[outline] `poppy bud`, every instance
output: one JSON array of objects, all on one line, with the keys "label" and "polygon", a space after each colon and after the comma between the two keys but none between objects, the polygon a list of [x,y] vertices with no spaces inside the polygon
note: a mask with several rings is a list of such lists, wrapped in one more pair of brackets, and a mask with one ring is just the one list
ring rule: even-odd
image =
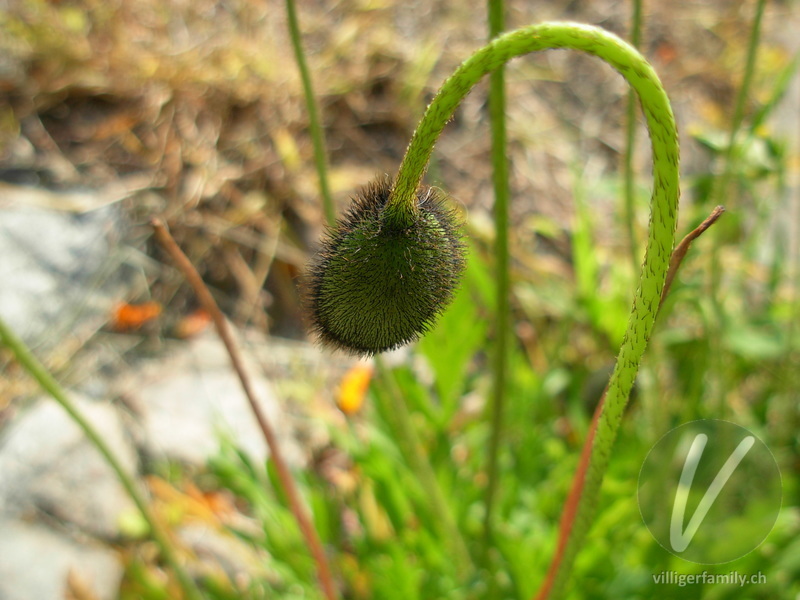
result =
[{"label": "poppy bud", "polygon": [[329,230],[316,257],[309,266],[305,292],[305,301],[312,327],[323,344],[355,354],[370,355],[393,349],[415,340],[430,327],[452,298],[465,265],[464,249],[455,212],[445,204],[444,194],[436,188],[419,187],[411,222],[398,224],[387,209],[391,191],[391,180],[383,178],[361,189],[344,218]]}]

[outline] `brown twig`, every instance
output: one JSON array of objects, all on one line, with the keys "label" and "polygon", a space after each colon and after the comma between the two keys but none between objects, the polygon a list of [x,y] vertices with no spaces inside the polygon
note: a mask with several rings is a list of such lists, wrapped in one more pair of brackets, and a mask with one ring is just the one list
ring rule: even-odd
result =
[{"label": "brown twig", "polygon": [[[559,533],[556,550],[545,578],[533,600],[547,600],[557,573],[560,567],[581,498],[591,456],[591,452],[598,421],[605,403],[607,386],[597,405],[582,451],[569,493],[565,502],[559,526]],[[659,311],[663,305],[673,281],[693,241],[708,229],[722,215],[725,210],[723,206],[717,206],[707,218],[696,228],[684,237],[671,254],[669,266],[659,304]]]},{"label": "brown twig", "polygon": [[680,266],[693,241],[697,238],[716,222],[719,217],[723,214],[725,210],[723,206],[717,206],[705,220],[696,228],[684,237],[676,247],[672,253],[664,287],[662,291],[659,308],[662,306]]},{"label": "brown twig", "polygon": [[165,225],[159,219],[152,219],[151,223],[157,240],[172,259],[192,288],[206,311],[210,314],[220,338],[227,349],[232,365],[240,380],[243,389],[268,446],[282,487],[290,507],[308,547],[316,563],[318,579],[325,596],[329,600],[335,600],[337,596],[331,572],[320,540],[307,512],[300,499],[300,495],[287,465],[281,453],[277,438],[257,402],[250,380],[245,371],[242,358],[222,313],[200,275],[169,233]]}]

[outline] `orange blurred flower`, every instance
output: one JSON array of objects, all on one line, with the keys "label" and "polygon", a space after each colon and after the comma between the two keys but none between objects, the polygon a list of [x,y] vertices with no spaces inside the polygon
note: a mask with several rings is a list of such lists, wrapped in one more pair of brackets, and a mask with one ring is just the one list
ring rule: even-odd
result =
[{"label": "orange blurred flower", "polygon": [[371,365],[360,363],[350,368],[341,380],[336,399],[337,406],[344,414],[350,416],[356,414],[361,409],[372,377],[373,369]]},{"label": "orange blurred flower", "polygon": [[162,311],[162,307],[159,302],[152,301],[139,304],[135,304],[121,303],[116,306],[113,313],[110,325],[115,331],[129,331],[138,329],[146,323],[158,317]]},{"label": "orange blurred flower", "polygon": [[175,327],[174,335],[182,340],[196,335],[204,331],[211,322],[211,317],[208,312],[201,308],[199,308],[186,316],[179,320]]}]

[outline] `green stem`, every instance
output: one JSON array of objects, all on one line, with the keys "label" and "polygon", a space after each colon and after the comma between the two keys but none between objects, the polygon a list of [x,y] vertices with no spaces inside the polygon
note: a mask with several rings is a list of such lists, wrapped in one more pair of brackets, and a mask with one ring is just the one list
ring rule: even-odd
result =
[{"label": "green stem", "polygon": [[495,70],[512,58],[538,50],[561,48],[580,50],[600,58],[619,71],[637,93],[645,115],[651,139],[654,175],[650,223],[645,258],[626,331],[598,422],[582,494],[570,533],[551,583],[551,599],[561,596],[577,552],[588,532],[595,510],[602,480],[610,459],[611,451],[627,400],[654,323],[674,241],[679,195],[678,146],[677,131],[668,98],[654,70],[634,48],[614,35],[594,27],[567,23],[543,23],[514,31],[496,39],[467,59],[444,84],[428,108],[410,143],[394,184],[389,204],[400,212],[414,211],[415,193],[424,173],[435,142],[463,98],[484,75]]},{"label": "green stem", "polygon": [[291,40],[302,82],[308,114],[314,153],[315,164],[317,172],[325,217],[329,225],[333,225],[335,221],[335,209],[329,187],[327,172],[327,163],[325,147],[324,132],[320,124],[319,113],[308,67],[305,58],[294,0],[286,0],[287,15]]},{"label": "green stem", "polygon": [[[635,183],[634,162],[637,110],[635,93],[631,90],[628,95],[626,131],[626,143],[624,161],[624,214],[634,272],[639,268],[639,255],[635,229]],[[633,7],[631,23],[631,43],[635,48],[639,48],[641,41],[642,17],[642,0],[632,0]]]},{"label": "green stem", "polygon": [[[504,69],[502,65],[490,74],[489,105],[491,140],[491,157],[493,170],[495,234],[496,326],[493,363],[493,391],[490,406],[490,434],[487,464],[487,485],[485,499],[484,530],[484,561],[489,568],[488,552],[492,545],[494,509],[499,477],[498,462],[500,443],[502,439],[507,383],[507,367],[509,347],[510,310],[509,305],[509,254],[508,231],[510,190],[509,185],[509,166],[506,153],[507,143],[505,110],[506,104],[505,96]],[[497,37],[504,30],[504,0],[488,0],[489,39]]]},{"label": "green stem", "polygon": [[754,74],[758,48],[760,44],[760,38],[763,16],[766,5],[766,0],[758,0],[749,38],[745,69],[741,86],[738,92],[731,122],[729,137],[724,160],[723,178],[719,189],[717,198],[723,198],[727,196],[728,187],[733,170],[735,154],[736,139],[741,128]]},{"label": "green stem", "polygon": [[0,317],[0,342],[9,348],[23,368],[35,379],[40,386],[56,400],[83,432],[112,469],[150,527],[152,537],[158,545],[165,561],[172,569],[184,591],[185,597],[191,600],[201,600],[203,596],[192,579],[181,566],[174,548],[168,536],[152,513],[146,500],[133,478],[129,475],[101,436],[67,396],[60,385],[24,344]]},{"label": "green stem", "polygon": [[[743,122],[747,102],[752,84],[760,39],[762,20],[767,0],[757,0],[754,16],[750,31],[744,72],[742,82],[737,94],[729,131],[727,147],[723,156],[722,173],[716,181],[712,190],[711,199],[712,204],[731,204],[731,182],[738,159],[736,152],[737,139]],[[718,252],[711,252],[710,257],[710,285],[709,296],[714,318],[709,336],[711,348],[711,360],[715,363],[712,372],[719,374],[711,387],[713,398],[721,409],[725,404],[727,395],[727,378],[723,375],[724,371],[723,353],[720,342],[722,337],[720,333],[725,326],[725,314],[720,296],[722,269]],[[715,242],[719,243],[721,233],[715,234]]]}]

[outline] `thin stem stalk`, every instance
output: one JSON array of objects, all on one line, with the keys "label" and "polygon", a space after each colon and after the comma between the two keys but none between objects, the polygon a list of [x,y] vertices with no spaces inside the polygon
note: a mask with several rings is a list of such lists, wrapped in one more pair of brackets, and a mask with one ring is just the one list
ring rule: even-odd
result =
[{"label": "thin stem stalk", "polygon": [[[490,74],[489,93],[489,105],[491,140],[491,156],[493,172],[495,235],[495,338],[493,362],[493,390],[490,405],[490,434],[487,463],[487,485],[485,499],[484,528],[484,549],[486,554],[492,545],[494,510],[499,477],[498,468],[499,447],[503,436],[505,405],[506,401],[510,319],[509,246],[508,238],[510,189],[509,182],[509,167],[506,150],[507,149],[505,83],[504,67],[500,66]],[[504,30],[504,0],[488,0],[489,39],[497,37]]]},{"label": "thin stem stalk", "polygon": [[315,165],[317,172],[325,217],[328,224],[332,226],[335,222],[335,209],[328,182],[328,169],[324,133],[320,123],[319,112],[309,70],[304,53],[296,8],[294,0],[286,0],[286,6],[290,35],[295,56],[302,82],[309,119],[310,131],[313,145]]},{"label": "thin stem stalk", "polygon": [[[715,179],[711,195],[711,201],[718,204],[724,202],[731,205],[731,183],[738,160],[737,151],[737,139],[743,123],[746,107],[752,84],[760,41],[763,17],[767,2],[763,0],[757,0],[749,35],[744,74],[737,95],[728,135],[727,147],[724,154],[721,175]],[[724,371],[723,353],[720,342],[722,337],[720,333],[725,326],[725,314],[719,294],[722,277],[722,267],[717,253],[710,253],[710,283],[709,298],[712,309],[713,319],[709,336],[711,347],[710,357],[715,366],[711,371],[719,374],[711,386],[713,398],[720,408],[724,406],[727,393],[727,378],[723,375]],[[717,241],[719,236],[714,236]]]},{"label": "thin stem stalk", "polygon": [[[634,273],[639,268],[639,254],[635,228],[635,178],[634,163],[637,116],[636,95],[631,89],[628,94],[626,129],[626,142],[624,160],[624,217],[629,240],[630,252]],[[632,46],[638,49],[641,43],[642,23],[642,6],[643,0],[632,0],[631,32],[630,36]]]},{"label": "thin stem stalk", "polygon": [[19,363],[37,382],[67,413],[112,469],[150,528],[151,536],[158,546],[164,560],[173,571],[187,599],[192,600],[201,600],[203,596],[193,579],[189,576],[179,561],[177,552],[168,534],[152,512],[144,494],[132,476],[128,473],[100,434],[69,398],[61,386],[47,369],[33,354],[26,345],[7,325],[0,317],[0,342],[10,349]]},{"label": "thin stem stalk", "polygon": [[763,17],[767,2],[766,0],[757,0],[755,14],[751,26],[748,43],[745,68],[741,85],[738,91],[735,104],[728,138],[728,142],[724,159],[723,176],[716,197],[719,199],[727,196],[728,189],[735,164],[736,139],[743,123],[748,98],[750,94],[760,42]]},{"label": "thin stem stalk", "polygon": [[316,564],[319,583],[326,600],[335,600],[337,596],[333,579],[323,547],[306,508],[301,501],[301,497],[290,470],[285,460],[276,436],[258,402],[240,352],[234,340],[223,314],[200,275],[169,233],[164,224],[154,218],[151,223],[157,240],[168,254],[194,291],[203,307],[211,317],[217,332],[228,353],[233,367],[238,376],[246,397],[266,442],[281,485],[288,501],[290,509],[296,521],[310,553]]}]

